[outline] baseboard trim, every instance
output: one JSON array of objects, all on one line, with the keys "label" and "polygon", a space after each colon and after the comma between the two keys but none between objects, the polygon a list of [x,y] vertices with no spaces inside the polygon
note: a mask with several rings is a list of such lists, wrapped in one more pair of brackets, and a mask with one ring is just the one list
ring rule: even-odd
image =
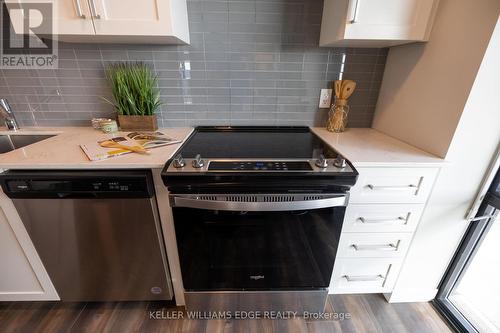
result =
[{"label": "baseboard trim", "polygon": [[262,291],[215,291],[211,292],[205,291],[189,291],[185,292],[186,310],[201,312],[207,311],[211,312],[228,311],[279,311],[277,312],[289,311],[301,313],[308,312],[324,312],[329,290],[325,289],[305,290]]}]

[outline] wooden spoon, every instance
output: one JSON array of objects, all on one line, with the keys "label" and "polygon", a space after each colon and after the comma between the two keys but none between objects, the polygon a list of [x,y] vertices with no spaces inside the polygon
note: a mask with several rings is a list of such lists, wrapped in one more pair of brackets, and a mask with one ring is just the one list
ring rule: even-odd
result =
[{"label": "wooden spoon", "polygon": [[342,80],[337,80],[335,81],[334,82],[334,90],[336,98],[340,98],[342,82]]},{"label": "wooden spoon", "polygon": [[355,89],[356,85],[356,84],[354,81],[350,80],[344,80],[342,83],[341,91],[340,95],[342,99],[347,99],[351,96]]}]

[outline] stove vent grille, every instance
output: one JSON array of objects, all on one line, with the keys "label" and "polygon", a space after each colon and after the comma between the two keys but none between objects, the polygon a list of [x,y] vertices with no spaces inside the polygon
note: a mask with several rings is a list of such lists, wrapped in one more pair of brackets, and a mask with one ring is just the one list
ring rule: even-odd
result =
[{"label": "stove vent grille", "polygon": [[321,195],[301,194],[285,195],[277,194],[279,195],[267,194],[263,195],[259,194],[245,194],[223,195],[219,194],[215,195],[196,195],[194,198],[198,200],[205,201],[215,201],[238,202],[284,202],[305,201],[318,200],[330,198],[333,196],[331,195]]}]

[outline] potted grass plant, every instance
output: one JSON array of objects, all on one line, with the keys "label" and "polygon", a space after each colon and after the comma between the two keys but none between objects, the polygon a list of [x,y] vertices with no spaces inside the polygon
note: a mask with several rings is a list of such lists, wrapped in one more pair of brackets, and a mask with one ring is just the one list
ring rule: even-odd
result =
[{"label": "potted grass plant", "polygon": [[159,97],[159,92],[157,86],[157,78],[152,71],[146,64],[139,62],[131,63],[125,62],[110,64],[106,70],[106,76],[111,86],[114,102],[104,99],[114,106],[118,114],[118,121],[119,125],[122,130],[142,130],[153,131],[158,128],[155,112],[159,109],[162,104]]}]

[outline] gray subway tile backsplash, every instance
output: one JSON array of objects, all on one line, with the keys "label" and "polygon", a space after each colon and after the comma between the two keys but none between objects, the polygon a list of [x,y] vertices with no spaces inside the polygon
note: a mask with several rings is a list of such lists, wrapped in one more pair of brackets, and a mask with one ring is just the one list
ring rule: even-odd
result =
[{"label": "gray subway tile backsplash", "polygon": [[165,104],[158,113],[160,126],[222,125],[324,125],[328,109],[318,109],[320,88],[331,88],[331,81],[341,78],[357,80],[357,90],[350,100],[349,127],[370,127],[387,56],[387,49],[337,48],[318,48],[323,0],[222,0],[218,1],[200,0],[187,0],[191,42],[190,46],[59,43],[59,68],[43,70],[0,70],[0,96],[9,99],[21,125],[57,126],[70,125],[89,125],[91,117],[114,117],[113,107],[104,101],[102,97],[110,98],[110,90],[105,79],[105,66],[116,61],[143,61],[152,66],[158,76],[161,99]]}]

